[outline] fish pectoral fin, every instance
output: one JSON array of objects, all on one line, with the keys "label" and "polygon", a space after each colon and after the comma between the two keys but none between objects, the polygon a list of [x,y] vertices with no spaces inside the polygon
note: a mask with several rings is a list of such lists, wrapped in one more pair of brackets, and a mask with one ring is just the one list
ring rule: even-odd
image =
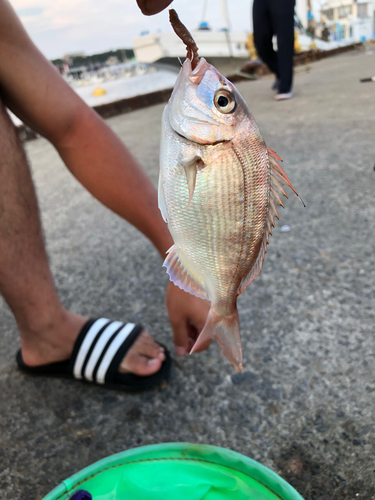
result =
[{"label": "fish pectoral fin", "polygon": [[[177,286],[183,290],[199,298],[208,299],[207,293],[204,289],[202,284],[187,270],[181,260],[175,245],[173,245],[167,252],[168,255],[163,264],[166,269],[171,281]],[[180,253],[181,249],[179,249]]]},{"label": "fish pectoral fin", "polygon": [[167,210],[165,201],[165,197],[163,183],[163,175],[161,170],[159,174],[158,191],[158,206],[162,216],[165,222],[168,223],[167,214]]},{"label": "fish pectoral fin", "polygon": [[185,171],[189,193],[189,199],[187,207],[188,208],[192,199],[194,193],[196,182],[196,177],[197,173],[198,165],[203,163],[200,156],[195,154],[193,157],[186,159],[182,160],[181,163]]}]

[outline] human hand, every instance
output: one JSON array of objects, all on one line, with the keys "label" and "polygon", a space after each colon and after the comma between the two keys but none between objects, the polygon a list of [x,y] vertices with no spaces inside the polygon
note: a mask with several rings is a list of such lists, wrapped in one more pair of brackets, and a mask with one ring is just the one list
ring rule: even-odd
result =
[{"label": "human hand", "polygon": [[[166,295],[166,304],[170,321],[172,326],[177,355],[182,356],[191,350],[205,324],[210,307],[210,301],[202,299],[184,291],[175,285],[170,281],[167,288]],[[210,340],[199,348],[196,352],[202,351],[208,348]]]},{"label": "human hand", "polygon": [[171,2],[172,4],[172,0],[137,0],[137,3],[140,9],[144,15],[146,15],[150,16],[158,13],[165,9]]}]

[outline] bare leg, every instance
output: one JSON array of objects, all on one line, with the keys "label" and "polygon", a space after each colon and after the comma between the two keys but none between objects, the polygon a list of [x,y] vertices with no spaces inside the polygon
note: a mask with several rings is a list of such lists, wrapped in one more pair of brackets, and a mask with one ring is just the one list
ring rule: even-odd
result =
[{"label": "bare leg", "polygon": [[[76,338],[87,318],[68,312],[62,305],[55,289],[44,244],[35,192],[30,172],[22,146],[14,128],[0,100],[0,286],[0,290],[14,314],[20,333],[23,358],[26,364],[33,366],[69,359]],[[165,355],[149,335],[143,332],[121,364],[121,371],[131,371],[138,374],[145,375],[157,372]]]}]

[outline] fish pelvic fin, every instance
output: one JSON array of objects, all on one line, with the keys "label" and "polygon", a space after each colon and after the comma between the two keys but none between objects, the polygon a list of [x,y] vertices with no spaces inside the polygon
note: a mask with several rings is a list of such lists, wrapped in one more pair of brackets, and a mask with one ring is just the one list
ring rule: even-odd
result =
[{"label": "fish pelvic fin", "polygon": [[231,314],[227,316],[222,316],[216,313],[215,310],[211,307],[204,327],[193,347],[191,353],[196,351],[211,338],[216,338],[217,341],[225,357],[229,360],[237,371],[241,373],[243,366],[243,362],[241,340],[239,326],[239,318],[236,306]]},{"label": "fish pelvic fin", "polygon": [[208,296],[202,285],[183,264],[179,254],[183,251],[177,248],[174,244],[167,252],[167,256],[163,264],[166,269],[171,281],[178,287],[187,292],[200,298],[208,299]]},{"label": "fish pelvic fin", "polygon": [[263,239],[261,243],[257,259],[249,274],[242,280],[238,291],[238,295],[242,293],[259,274],[260,274],[269,242],[269,236],[272,235],[272,227],[275,227],[275,218],[279,219],[279,215],[276,207],[280,206],[284,207],[280,197],[282,195],[288,198],[288,197],[282,185],[286,185],[291,188],[305,206],[303,201],[295,190],[285,172],[279,164],[277,160],[283,161],[272,149],[267,148],[271,176],[269,206],[268,215],[265,227]]}]

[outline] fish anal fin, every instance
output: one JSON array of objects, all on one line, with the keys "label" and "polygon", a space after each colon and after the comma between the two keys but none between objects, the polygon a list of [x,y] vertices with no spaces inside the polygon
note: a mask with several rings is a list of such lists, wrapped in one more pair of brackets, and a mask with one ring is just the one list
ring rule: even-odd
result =
[{"label": "fish anal fin", "polygon": [[204,327],[193,347],[191,353],[195,352],[203,345],[212,338],[216,338],[217,341],[224,355],[232,364],[238,372],[242,372],[243,364],[241,341],[239,326],[239,318],[237,308],[234,308],[233,312],[227,316],[221,316],[211,307]]},{"label": "fish anal fin", "polygon": [[177,286],[187,292],[200,298],[208,299],[208,296],[202,285],[185,267],[181,260],[175,245],[173,245],[168,251],[167,256],[163,264],[166,269],[171,281]]},{"label": "fish anal fin", "polygon": [[189,207],[194,193],[196,182],[196,177],[198,168],[198,164],[202,163],[201,157],[195,154],[190,158],[182,160],[181,164],[185,171],[189,193],[189,197],[188,206]]}]

